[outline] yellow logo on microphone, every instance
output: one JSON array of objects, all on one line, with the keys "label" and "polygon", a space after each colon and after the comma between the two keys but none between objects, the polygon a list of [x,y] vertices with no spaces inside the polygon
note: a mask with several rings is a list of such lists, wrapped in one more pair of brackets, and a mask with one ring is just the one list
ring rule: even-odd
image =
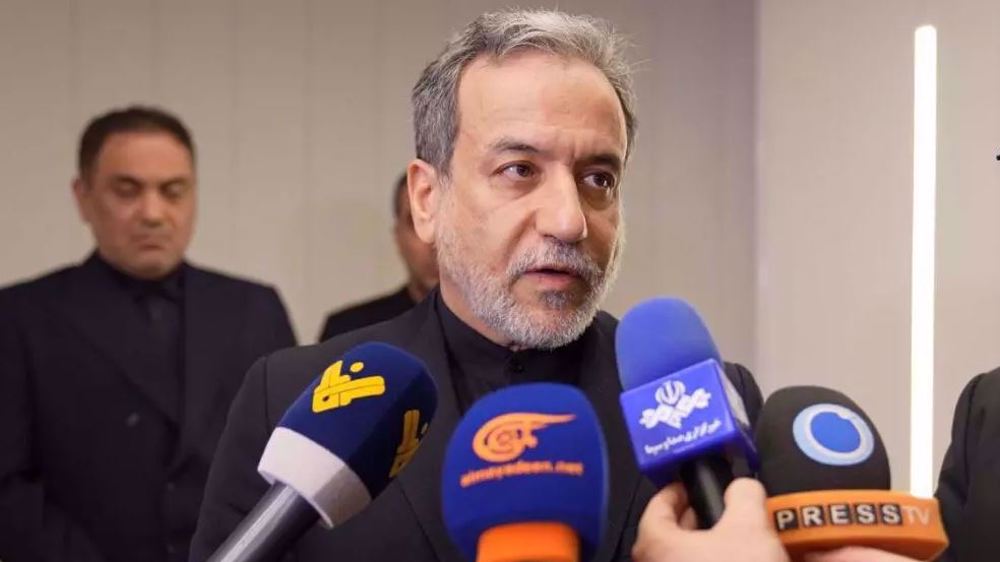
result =
[{"label": "yellow logo on microphone", "polygon": [[[384,377],[377,375],[372,375],[352,380],[350,374],[342,374],[343,361],[339,360],[327,368],[324,372],[320,382],[313,393],[312,407],[313,413],[320,413],[348,405],[355,400],[384,394],[386,389]],[[359,374],[364,368],[364,363],[359,361],[351,364],[348,369],[351,374]]]},{"label": "yellow logo on microphone", "polygon": [[403,430],[400,444],[397,448],[395,457],[389,473],[390,478],[395,477],[411,460],[415,454],[421,442],[421,438],[426,432],[428,428],[427,422],[420,428],[420,414],[419,410],[414,409],[404,412]]},{"label": "yellow logo on microphone", "polygon": [[495,463],[506,462],[516,459],[528,448],[537,447],[538,440],[534,433],[551,425],[569,422],[576,417],[571,414],[558,415],[535,413],[509,413],[494,418],[486,423],[478,430],[473,439],[472,449],[482,460]]}]

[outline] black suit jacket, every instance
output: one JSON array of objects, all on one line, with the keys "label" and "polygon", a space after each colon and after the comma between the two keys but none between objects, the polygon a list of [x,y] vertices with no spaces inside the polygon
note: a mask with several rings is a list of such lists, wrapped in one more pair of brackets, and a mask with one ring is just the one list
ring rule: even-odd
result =
[{"label": "black suit jacket", "polygon": [[330,314],[326,319],[319,338],[320,342],[324,341],[338,335],[391,319],[411,309],[415,304],[406,286],[393,293],[381,296],[371,300],[356,304]]},{"label": "black suit jacket", "polygon": [[226,411],[249,365],[259,356],[295,343],[284,307],[274,289],[183,265],[183,398],[181,415],[162,401],[161,385],[171,373],[149,357],[140,312],[131,296],[114,284],[104,266],[92,258],[80,266],[70,267],[0,291],[0,558],[4,561],[138,561],[183,560],[194,529],[208,468],[224,424]]},{"label": "black suit jacket", "polygon": [[[296,545],[295,558],[302,562],[336,560],[374,562],[459,561],[463,559],[450,542],[441,517],[440,498],[441,467],[449,436],[461,417],[451,381],[439,316],[435,310],[435,292],[412,310],[392,320],[331,339],[319,345],[278,352],[256,362],[234,402],[210,475],[198,528],[192,546],[192,561],[203,561],[234,528],[268,488],[255,469],[270,433],[284,412],[314,378],[350,348],[362,342],[381,341],[405,349],[422,359],[436,380],[440,399],[432,425],[411,463],[368,508],[332,532],[315,527]],[[579,385],[588,397],[604,427],[611,469],[607,536],[595,559],[599,562],[628,557],[639,518],[654,489],[638,472],[618,401],[620,391],[614,352],[614,331],[618,321],[602,311],[582,337],[587,338]],[[727,364],[727,373],[743,396],[750,416],[755,420],[761,405],[760,393],[748,370]]]},{"label": "black suit jacket", "polygon": [[1000,558],[1000,462],[1000,368],[991,372],[979,375],[970,381],[961,394],[955,410],[951,442],[942,465],[937,493],[945,526],[951,543],[948,550],[941,560],[966,562],[994,561]]}]

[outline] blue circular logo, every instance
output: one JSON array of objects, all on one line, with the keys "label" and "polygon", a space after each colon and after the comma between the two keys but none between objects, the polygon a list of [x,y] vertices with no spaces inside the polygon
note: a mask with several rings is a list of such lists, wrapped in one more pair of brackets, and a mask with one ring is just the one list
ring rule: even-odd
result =
[{"label": "blue circular logo", "polygon": [[856,412],[839,405],[824,403],[810,406],[802,410],[795,418],[793,424],[793,435],[798,448],[811,459],[822,464],[837,466],[847,466],[859,464],[868,459],[874,450],[875,443],[873,434],[867,423]]}]

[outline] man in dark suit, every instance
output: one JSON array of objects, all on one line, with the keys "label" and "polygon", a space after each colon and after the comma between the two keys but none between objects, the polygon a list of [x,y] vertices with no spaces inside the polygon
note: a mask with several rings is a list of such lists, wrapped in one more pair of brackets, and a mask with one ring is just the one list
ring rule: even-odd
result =
[{"label": "man in dark suit", "polygon": [[194,150],[190,135],[179,119],[159,110],[135,107],[102,115],[89,124],[79,144],[79,175],[72,187],[80,214],[93,233],[97,249],[83,262],[0,291],[0,559],[9,562],[185,561],[210,464],[223,426],[226,411],[249,365],[260,356],[295,343],[285,310],[275,289],[194,267],[183,260],[193,227],[195,208]]},{"label": "man in dark suit", "polygon": [[961,394],[955,409],[951,442],[942,465],[936,495],[940,503],[943,521],[950,540],[949,549],[940,560],[950,562],[964,562],[993,561],[1000,558],[1000,533],[996,530],[1000,517],[1000,425],[1000,367],[988,373],[978,375],[969,382]]},{"label": "man in dark suit", "polygon": [[394,318],[407,311],[424,298],[437,284],[437,266],[433,247],[419,238],[414,229],[407,190],[407,178],[405,172],[397,179],[393,193],[393,210],[394,218],[393,233],[400,256],[407,270],[408,278],[406,284],[393,293],[334,312],[327,317],[322,330],[319,341],[324,341],[337,335]]},{"label": "man in dark suit", "polygon": [[[445,532],[440,510],[441,464],[449,436],[464,411],[479,397],[506,385],[543,380],[577,385],[589,397],[602,423],[609,449],[610,495],[607,533],[596,559],[603,562],[628,556],[639,517],[654,489],[639,475],[618,403],[620,389],[614,351],[615,319],[598,309],[618,266],[622,244],[620,182],[635,132],[630,81],[618,39],[603,22],[554,12],[514,11],[482,15],[449,43],[443,53],[425,69],[413,92],[417,158],[408,166],[408,188],[416,234],[437,249],[440,287],[410,311],[394,319],[331,339],[316,346],[278,352],[255,363],[235,400],[211,471],[191,560],[204,560],[230,533],[268,488],[255,469],[270,433],[286,408],[309,383],[355,344],[376,340],[399,346],[423,359],[436,380],[439,392],[437,413],[409,467],[361,513],[333,531],[313,529],[293,547],[297,560],[453,561],[462,559]],[[750,417],[755,419],[762,403],[759,390],[748,371],[729,364],[726,372],[745,400]]]}]

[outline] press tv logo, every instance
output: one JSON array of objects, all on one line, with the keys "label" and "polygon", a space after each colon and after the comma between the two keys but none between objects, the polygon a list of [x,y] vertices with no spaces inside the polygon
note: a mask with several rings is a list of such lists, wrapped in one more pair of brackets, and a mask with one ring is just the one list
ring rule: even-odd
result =
[{"label": "press tv logo", "polygon": [[833,466],[850,466],[863,463],[874,453],[875,441],[871,428],[859,414],[841,405],[826,403],[819,403],[805,408],[797,414],[793,422],[793,436],[797,447],[808,457],[818,463]]},{"label": "press tv logo", "polygon": [[363,361],[352,362],[348,368],[350,374],[342,373],[344,360],[339,360],[327,368],[324,372],[319,383],[313,392],[312,409],[313,413],[320,413],[350,405],[353,401],[364,398],[383,395],[386,390],[385,379],[380,375],[374,374],[357,378],[350,376],[360,374],[365,368]]},{"label": "press tv logo", "polygon": [[583,462],[562,460],[526,460],[520,459],[527,450],[536,448],[545,440],[553,437],[546,436],[544,430],[554,425],[570,423],[576,418],[574,414],[552,414],[536,412],[513,412],[497,416],[484,423],[473,436],[471,447],[474,454],[481,460],[492,464],[484,468],[467,471],[460,478],[460,485],[464,488],[490,481],[495,481],[510,477],[550,474],[573,476],[582,476],[584,472]]},{"label": "press tv logo", "polygon": [[[823,530],[835,528],[870,528],[879,526],[898,529],[913,528],[931,528],[936,519],[925,501],[904,498],[891,492],[875,490],[855,490],[851,491],[822,491],[789,495],[788,504],[774,510],[773,517],[775,527],[779,533],[802,530]],[[862,464],[872,456],[875,448],[875,439],[871,427],[859,413],[839,404],[819,403],[803,408],[795,417],[792,424],[792,432],[795,444],[802,453],[815,462],[833,467],[846,467]]]},{"label": "press tv logo", "polygon": [[846,503],[835,503],[807,505],[777,509],[773,514],[775,527],[779,533],[803,529],[818,529],[822,528],[859,526],[864,527],[887,526],[892,527],[915,526],[929,527],[933,521],[932,515],[927,507],[889,502],[885,503],[868,502]]}]

